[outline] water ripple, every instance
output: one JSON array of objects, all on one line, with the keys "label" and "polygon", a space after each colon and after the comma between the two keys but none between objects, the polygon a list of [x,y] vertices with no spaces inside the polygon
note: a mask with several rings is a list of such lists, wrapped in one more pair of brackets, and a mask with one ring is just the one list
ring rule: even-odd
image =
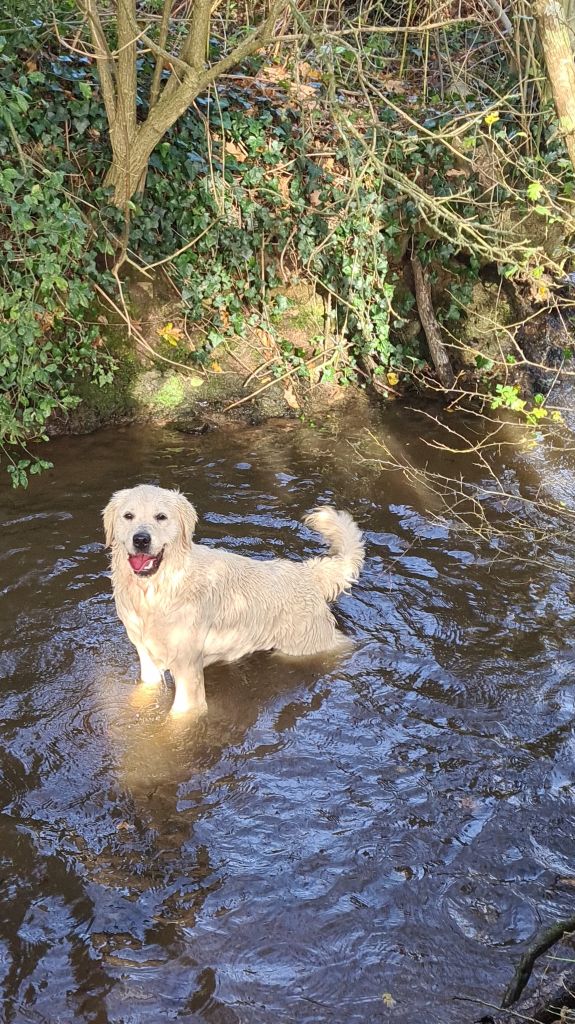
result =
[{"label": "water ripple", "polygon": [[[0,976],[7,1013],[15,1024],[36,1020],[204,1020],[219,1024],[270,1024],[270,1020],[333,1024],[425,1020],[461,1024],[459,995],[494,1002],[506,984],[520,952],[541,923],[571,914],[575,676],[574,605],[568,582],[538,575],[537,564],[500,572],[492,553],[438,522],[404,480],[349,460],[349,444],[361,428],[352,417],[342,434],[290,424],[186,437],[151,428],[54,443],[56,472],[32,483],[28,494],[2,493],[3,524],[0,669],[3,677],[0,830],[3,920],[0,936]],[[299,662],[263,655],[207,670],[209,714],[199,722],[176,722],[168,716],[170,693],[135,686],[136,658],[114,612],[99,512],[115,488],[154,477],[189,494],[199,508],[201,542],[263,557],[278,553],[296,560],[321,551],[320,541],[301,522],[310,506],[331,501],[350,509],[367,529],[367,563],[360,583],[338,603],[337,617],[355,644],[350,656]],[[378,429],[393,431],[394,410]],[[413,428],[401,421],[395,443]]]}]

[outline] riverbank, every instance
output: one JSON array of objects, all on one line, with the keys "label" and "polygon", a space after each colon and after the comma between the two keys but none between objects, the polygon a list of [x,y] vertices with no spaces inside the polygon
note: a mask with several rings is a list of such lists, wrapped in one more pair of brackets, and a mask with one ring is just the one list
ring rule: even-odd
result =
[{"label": "riverbank", "polygon": [[[188,323],[179,301],[141,282],[130,287],[130,313],[100,305],[97,314],[102,329],[98,344],[115,363],[109,381],[78,380],[74,388],[80,400],[75,409],[55,412],[48,427],[48,435],[82,434],[117,424],[143,423],[170,426],[192,434],[227,422],[242,421],[256,424],[277,416],[308,420],[366,397],[366,379],[356,372],[347,379],[338,372],[345,363],[345,350],[330,333],[324,301],[305,283],[282,289],[283,309],[267,332],[260,326],[247,326],[242,335],[223,340],[207,359],[202,357],[198,328]],[[390,401],[401,394],[386,381],[384,390]]]}]

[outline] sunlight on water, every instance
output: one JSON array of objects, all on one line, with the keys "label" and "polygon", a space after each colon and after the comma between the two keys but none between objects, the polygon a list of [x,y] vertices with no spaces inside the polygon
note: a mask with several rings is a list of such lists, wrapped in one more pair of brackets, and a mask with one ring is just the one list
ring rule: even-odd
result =
[{"label": "sunlight on water", "polygon": [[[454,1024],[482,1015],[462,1011],[460,997],[497,1002],[527,941],[543,922],[571,914],[571,891],[557,880],[572,875],[574,608],[569,581],[538,574],[537,565],[496,559],[490,546],[440,520],[426,492],[354,455],[351,445],[368,425],[413,462],[442,458],[446,472],[458,468],[417,441],[422,426],[413,415],[390,411],[383,425],[361,415],[313,430],[297,424],[222,431],[198,437],[140,428],[53,443],[55,469],[24,492],[1,491],[0,667],[3,675],[0,854],[3,864],[0,970],[6,1021],[151,1022],[178,1020],[231,1024],[269,1024],[274,1021],[322,1024],[431,1021]],[[212,666],[206,674],[209,714],[196,721],[169,717],[170,689],[136,686],[137,659],[114,612],[99,512],[116,488],[152,479],[183,489],[199,508],[198,540],[257,557],[310,557],[322,549],[301,519],[318,502],[349,508],[367,534],[367,563],[359,585],[339,600],[337,616],[354,645],[347,657],[301,661],[260,654],[234,665]],[[522,454],[508,473],[533,473]]]}]

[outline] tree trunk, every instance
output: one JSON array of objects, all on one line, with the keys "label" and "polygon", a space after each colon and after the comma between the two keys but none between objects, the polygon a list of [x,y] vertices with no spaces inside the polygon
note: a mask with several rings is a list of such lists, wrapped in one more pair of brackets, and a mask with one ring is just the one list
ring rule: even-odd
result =
[{"label": "tree trunk", "polygon": [[145,178],[150,156],[167,131],[185,112],[198,94],[201,89],[199,75],[189,74],[175,87],[166,86],[157,104],[150,110],[147,120],[137,125],[130,115],[125,118],[123,107],[118,103],[118,111],[114,127],[110,132],[113,156],[112,162],[105,178],[105,185],[115,187],[113,202],[122,209],[136,192],[140,191]]},{"label": "tree trunk", "polygon": [[151,151],[146,152],[136,145],[136,132],[125,135],[121,142],[112,138],[112,145],[113,157],[104,180],[104,186],[114,188],[113,203],[119,208],[123,209],[133,195],[142,190],[142,184],[145,179],[149,158]]},{"label": "tree trunk", "polygon": [[537,0],[533,8],[534,15],[538,28],[549,80],[561,131],[564,137],[567,150],[572,163],[575,169],[575,67],[570,32],[564,5],[560,0]]},{"label": "tree trunk", "polygon": [[[272,0],[266,18],[226,55],[210,67],[206,64],[206,55],[210,24],[212,0],[194,0],[189,20],[188,31],[180,47],[180,55],[165,50],[171,9],[171,0],[165,0],[159,43],[138,28],[136,0],[117,0],[116,9],[117,50],[113,52],[109,46],[96,0],[76,0],[89,25],[108,121],[113,158],[104,183],[114,189],[113,203],[123,209],[134,194],[143,188],[150,155],[165,134],[185,112],[198,95],[208,87],[218,76],[269,43],[277,20],[288,0]],[[136,117],[138,40],[157,56],[148,115],[144,122],[138,123]],[[171,72],[166,84],[161,88],[162,67],[169,67]]]}]

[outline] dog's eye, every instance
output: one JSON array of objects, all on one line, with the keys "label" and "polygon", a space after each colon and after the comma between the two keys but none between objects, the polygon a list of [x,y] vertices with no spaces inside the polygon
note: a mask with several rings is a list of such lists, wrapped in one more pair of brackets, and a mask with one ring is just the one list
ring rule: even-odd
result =
[{"label": "dog's eye", "polygon": [[126,512],[123,517],[127,520],[133,520],[134,518],[134,514],[130,512]]},{"label": "dog's eye", "polygon": [[167,516],[167,515],[163,513],[160,513],[154,516],[157,522],[159,522],[166,521],[168,517]]}]

